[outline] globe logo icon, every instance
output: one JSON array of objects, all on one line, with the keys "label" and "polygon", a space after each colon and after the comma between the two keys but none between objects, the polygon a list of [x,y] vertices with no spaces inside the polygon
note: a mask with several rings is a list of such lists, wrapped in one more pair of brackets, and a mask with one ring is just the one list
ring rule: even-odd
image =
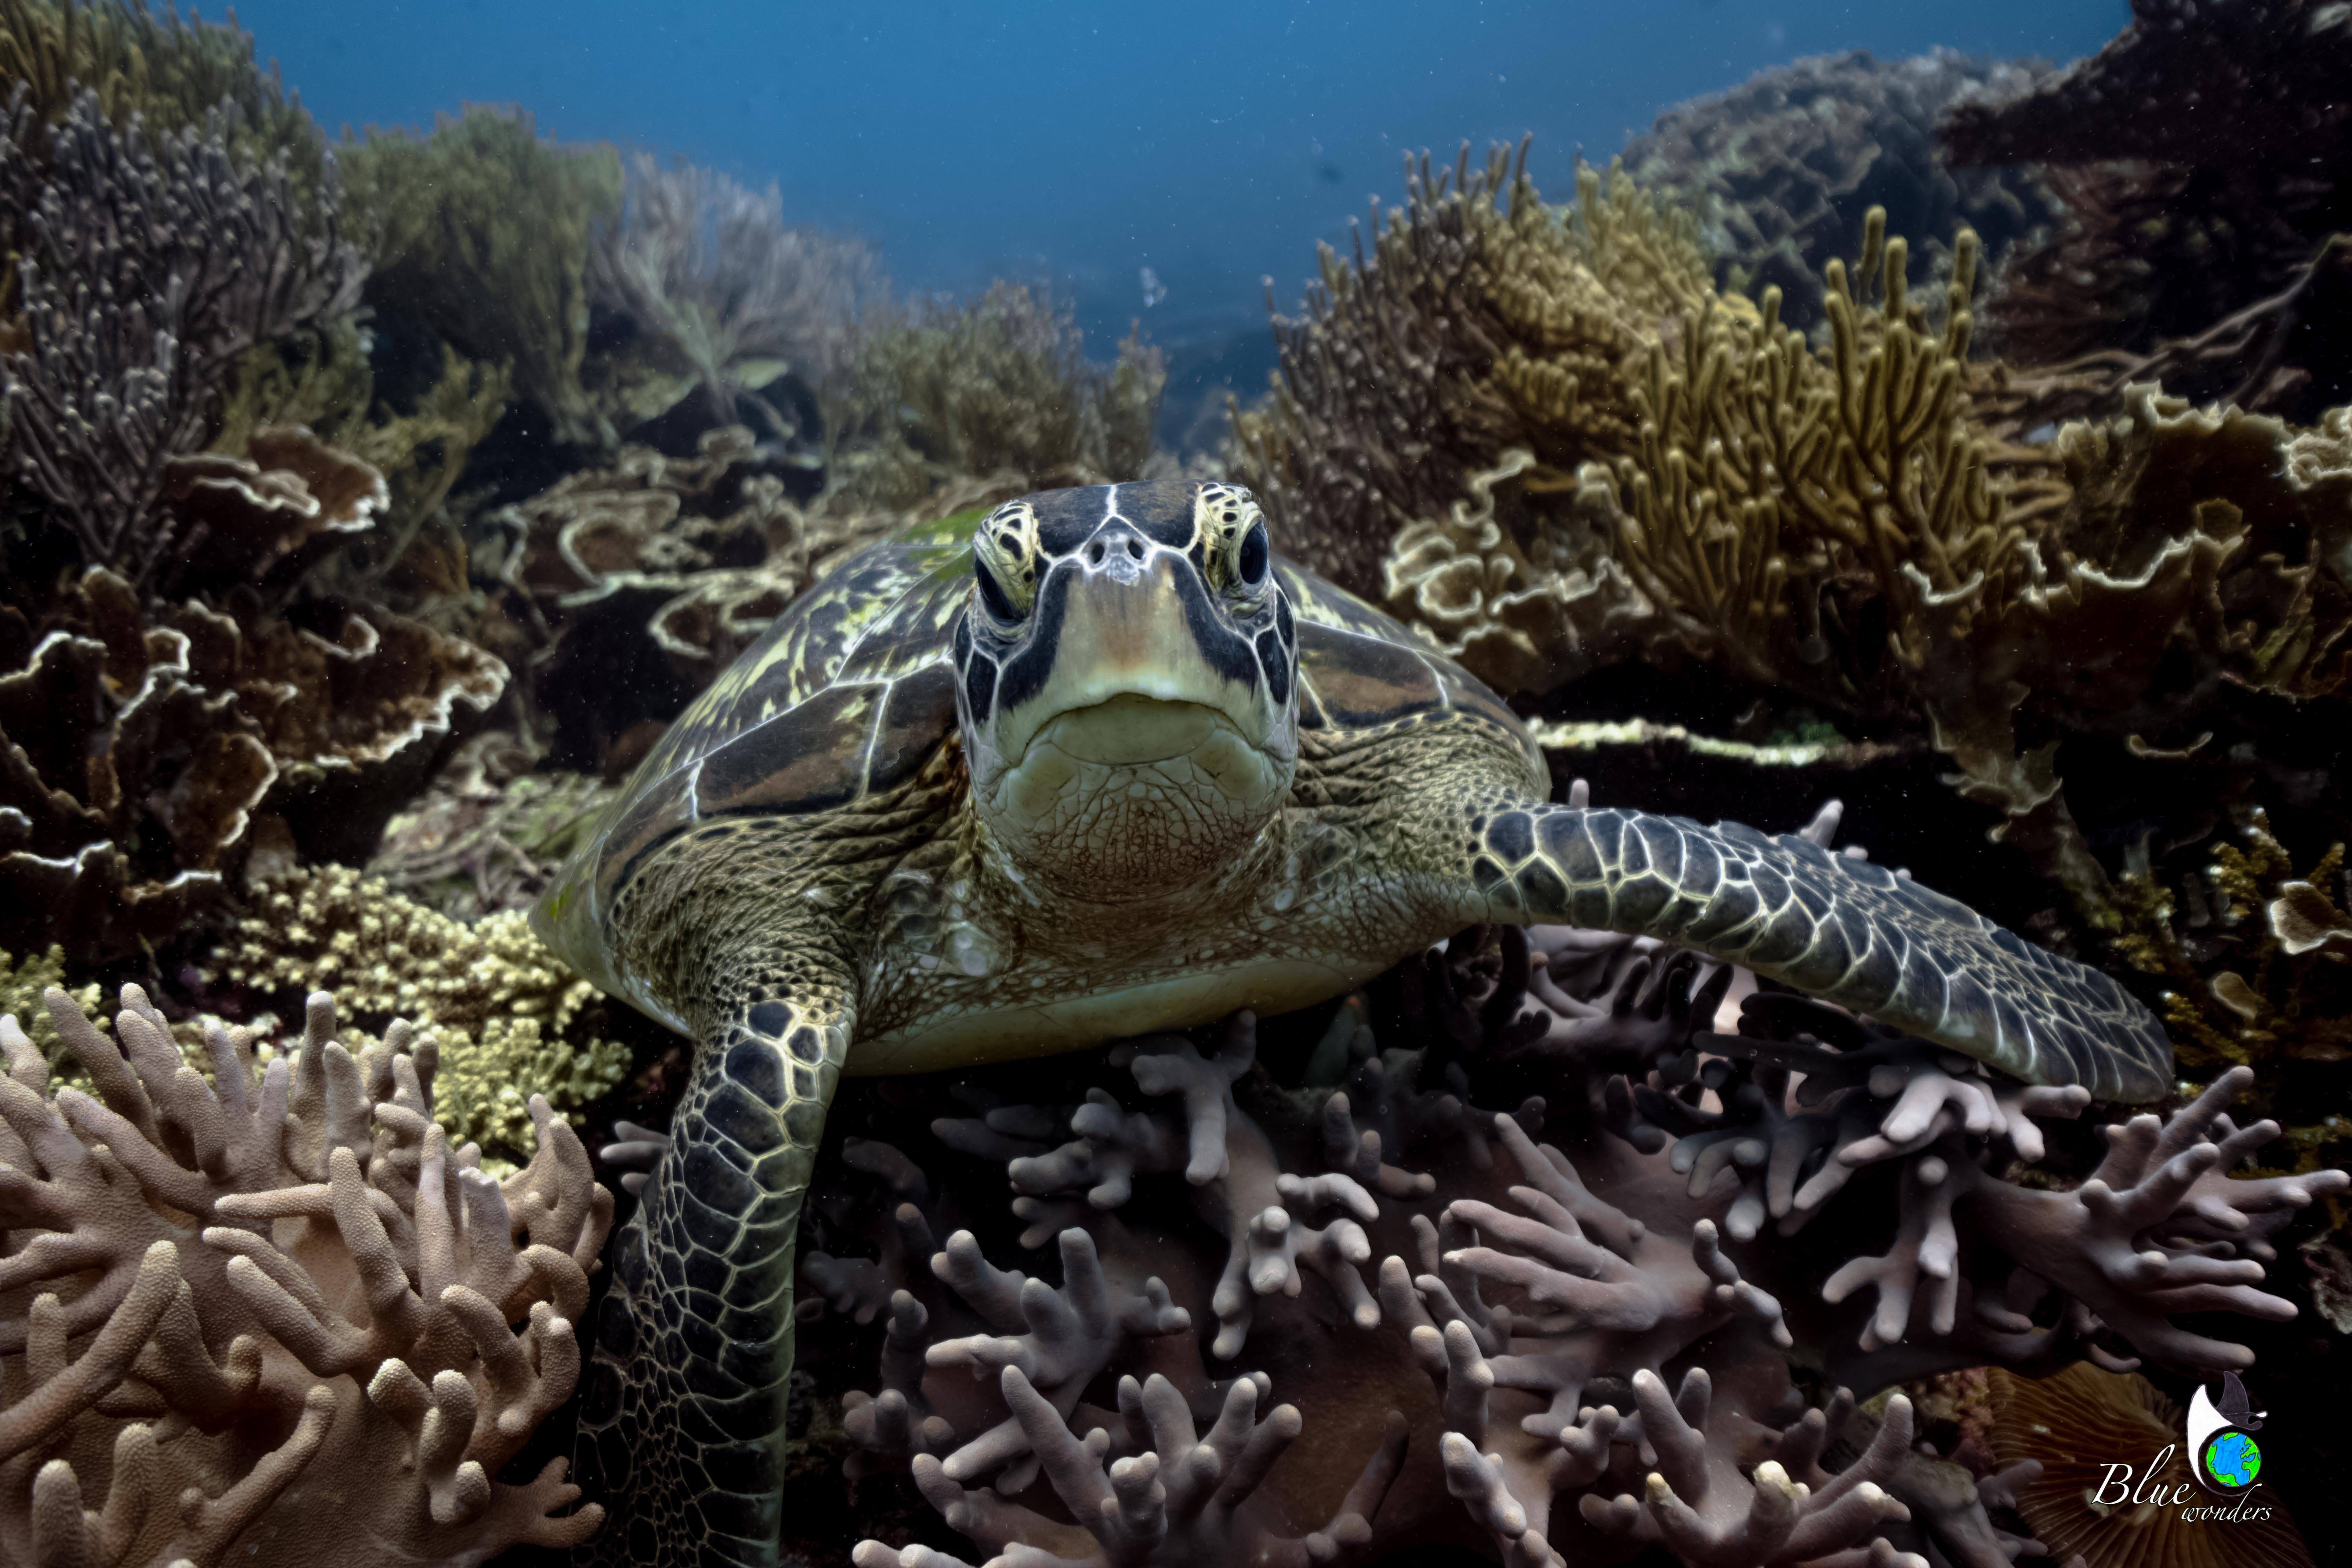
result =
[{"label": "globe logo icon", "polygon": [[2216,1434],[2204,1447],[2198,1462],[2204,1477],[2210,1485],[2230,1491],[2242,1491],[2252,1485],[2261,1472],[2263,1458],[2260,1447],[2250,1434],[2231,1427]]}]

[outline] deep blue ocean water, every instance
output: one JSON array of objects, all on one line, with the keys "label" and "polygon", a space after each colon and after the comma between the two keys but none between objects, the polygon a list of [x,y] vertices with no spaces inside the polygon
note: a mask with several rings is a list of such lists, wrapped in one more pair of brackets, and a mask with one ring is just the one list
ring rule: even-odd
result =
[{"label": "deep blue ocean water", "polygon": [[[604,0],[381,0],[367,5],[247,0],[237,15],[326,127],[421,124],[467,101],[521,104],[549,134],[642,145],[782,189],[788,216],[866,237],[900,289],[973,290],[993,277],[1055,278],[1076,305],[1097,358],[1137,315],[1153,340],[1179,354],[1179,384],[1217,368],[1249,393],[1264,388],[1264,277],[1287,309],[1312,273],[1317,239],[1340,240],[1372,193],[1397,201],[1402,153],[1535,135],[1538,182],[1565,197],[1577,153],[1601,163],[1665,108],[1802,55],[1861,47],[1889,59],[1934,47],[2064,61],[2094,51],[2129,19],[2124,0],[1900,0],[1853,5],[1765,0],[1673,0],[1612,5],[1496,0],[1196,0],[1184,4],[652,4]],[[1150,266],[1167,290],[1148,310],[1139,274]]]}]

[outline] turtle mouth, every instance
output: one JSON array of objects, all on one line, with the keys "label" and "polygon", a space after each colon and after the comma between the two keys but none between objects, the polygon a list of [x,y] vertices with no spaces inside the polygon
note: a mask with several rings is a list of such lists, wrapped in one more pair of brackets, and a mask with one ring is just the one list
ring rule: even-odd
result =
[{"label": "turtle mouth", "polygon": [[1240,729],[1221,710],[1197,702],[1160,699],[1139,693],[1122,693],[1088,705],[1066,710],[1045,722],[1031,739],[1030,747],[1047,746],[1077,762],[1115,766],[1142,765],[1195,754],[1217,739],[1247,745]]}]

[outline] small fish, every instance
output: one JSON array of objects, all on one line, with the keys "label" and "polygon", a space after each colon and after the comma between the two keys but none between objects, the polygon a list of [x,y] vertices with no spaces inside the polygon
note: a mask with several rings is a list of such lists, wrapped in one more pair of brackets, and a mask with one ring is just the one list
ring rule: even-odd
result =
[{"label": "small fish", "polygon": [[1140,270],[1140,280],[1143,306],[1148,309],[1155,306],[1167,297],[1167,289],[1152,268],[1145,265]]}]

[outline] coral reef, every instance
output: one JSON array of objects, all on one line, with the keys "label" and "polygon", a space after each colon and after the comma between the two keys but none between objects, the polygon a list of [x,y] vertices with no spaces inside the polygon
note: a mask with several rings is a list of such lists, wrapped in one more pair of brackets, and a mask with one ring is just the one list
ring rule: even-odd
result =
[{"label": "coral reef", "polygon": [[1546,208],[1526,172],[1527,142],[1514,157],[1498,147],[1474,171],[1466,144],[1451,172],[1407,160],[1405,205],[1382,220],[1375,204],[1370,252],[1359,226],[1351,266],[1326,245],[1302,318],[1273,318],[1281,369],[1265,405],[1234,412],[1228,468],[1255,492],[1299,560],[1356,592],[1377,598],[1385,542],[1405,524],[1439,516],[1467,493],[1471,476],[1517,448],[1566,478],[1583,461],[1631,451],[1640,432],[1632,395],[1640,353],[1659,322],[1709,295],[1708,265],[1692,222],[1619,180],[1579,170],[1580,200],[1569,213]]},{"label": "coral reef", "polygon": [[1814,349],[1777,320],[1774,290],[1755,312],[1738,296],[1707,294],[1643,350],[1625,392],[1640,437],[1627,454],[1565,474],[1527,448],[1506,453],[1440,515],[1400,529],[1382,569],[1389,603],[1434,632],[1444,647],[1501,689],[1542,690],[1618,658],[1703,666],[1861,720],[1922,729],[1956,764],[1958,787],[2003,813],[2000,832],[2084,901],[2106,880],[2067,809],[2051,748],[2021,738],[2053,731],[2190,746],[2231,708],[2214,695],[2233,686],[2300,700],[2329,695],[2344,682],[2352,590],[2336,563],[2347,517],[2345,412],[2307,431],[2234,410],[2197,410],[2150,387],[2131,388],[2115,419],[2067,426],[2047,447],[2021,447],[1976,420],[1969,395],[1984,374],[1968,363],[1975,243],[1962,235],[1938,327],[1907,291],[1907,249],[1873,219],[1857,271],[1827,270],[1829,341]]},{"label": "coral reef", "polygon": [[2352,23],[2334,8],[2305,0],[2258,0],[2222,6],[2151,0],[2102,52],[2007,101],[1962,104],[1940,131],[1948,156],[1958,164],[2036,163],[2069,215],[2042,244],[2014,253],[1988,307],[1989,324],[2002,353],[2021,363],[2093,372],[2092,393],[2158,379],[2176,394],[2312,419],[2321,408],[2352,400],[2352,379],[2343,368],[2352,342],[2352,254],[2336,237],[2352,227],[2347,177],[2352,171],[2352,120],[2331,88],[2352,65]]},{"label": "coral reef", "polygon": [[626,447],[606,466],[580,471],[488,520],[502,534],[501,549],[482,558],[508,587],[502,625],[489,624],[479,634],[520,665],[529,658],[540,670],[531,693],[536,710],[551,721],[551,755],[565,766],[624,773],[664,726],[819,574],[829,559],[916,519],[827,502],[803,508],[763,458],[760,440],[748,426],[731,426],[704,433],[695,458],[672,458],[648,447]]},{"label": "coral reef", "polygon": [[60,4],[47,0],[7,0],[0,5],[0,84],[12,90],[22,83],[38,119],[52,125],[66,120],[81,90],[93,90],[108,123],[122,131],[135,113],[152,131],[171,132],[199,125],[225,100],[235,107],[230,145],[248,161],[258,163],[283,150],[298,190],[315,194],[325,166],[326,139],[294,95],[287,91],[274,64],[266,72],[256,63],[253,37],[230,22],[212,22],[169,8],[160,16],[145,6],[117,0]]},{"label": "coral reef", "polygon": [[0,249],[13,254],[25,342],[0,358],[7,401],[10,462],[88,564],[116,568],[142,588],[172,557],[195,548],[197,523],[169,505],[175,466],[203,447],[214,397],[236,358],[256,344],[319,321],[354,304],[365,270],[356,249],[341,238],[338,187],[331,161],[306,213],[282,153],[261,164],[232,153],[227,105],[180,131],[114,130],[94,93],[84,92],[57,127],[45,125],[29,88],[21,82],[11,96],[0,132]]},{"label": "coral reef", "polygon": [[575,1330],[613,1211],[576,1136],[540,1101],[533,1106],[538,1152],[524,1170],[496,1183],[434,1125],[435,1046],[403,1024],[356,1055],[339,1041],[331,998],[313,994],[300,1038],[262,1069],[244,1031],[211,1030],[212,1082],[187,1067],[142,992],[126,986],[110,1041],[59,991],[47,1000],[52,1021],[96,1089],[50,1090],[43,1060],[12,1016],[0,1018],[0,1151],[7,1173],[0,1205],[8,1258],[0,1304],[0,1552],[24,1563],[479,1563],[510,1545],[570,1546],[601,1522],[595,1504],[559,1516],[578,1496],[559,1458],[525,1480],[500,1477],[537,1426],[570,1396],[581,1362]]},{"label": "coral reef", "polygon": [[542,1095],[560,1111],[576,1109],[614,1087],[628,1068],[628,1049],[600,1036],[607,1003],[537,942],[520,911],[508,910],[467,926],[392,893],[382,884],[345,867],[329,865],[289,871],[248,895],[211,960],[219,978],[267,996],[288,994],[321,981],[332,984],[345,1011],[362,1018],[407,1017],[436,1036],[440,1065],[436,1112],[454,1138],[504,1157],[520,1156],[530,1148],[530,1096]]},{"label": "coral reef", "polygon": [[1675,107],[1622,149],[1618,163],[1639,185],[1696,215],[1720,283],[1754,298],[1769,286],[1782,290],[1781,320],[1807,332],[1824,321],[1821,278],[1829,262],[1851,253],[1871,207],[1884,209],[1891,231],[1920,237],[1930,283],[1941,286],[1951,261],[1943,238],[1967,227],[1979,236],[1989,268],[2056,216],[2052,195],[2030,170],[1946,166],[1936,142],[1937,121],[1958,105],[2013,98],[2032,89],[2049,69],[2033,62],[1995,61],[1941,50],[1883,63],[1863,50],[1804,58],[1759,73],[1739,87]]},{"label": "coral reef", "polygon": [[935,493],[971,479],[1004,484],[1008,493],[1142,478],[1165,378],[1164,358],[1132,331],[1109,368],[1089,363],[1072,315],[1040,288],[1001,281],[964,305],[930,301],[893,320],[878,313],[844,371],[821,390],[830,451],[828,483],[845,500],[862,507],[940,511]]},{"label": "coral reef", "polygon": [[589,331],[588,255],[593,230],[619,213],[623,181],[618,155],[606,146],[566,147],[539,138],[529,114],[475,105],[457,117],[439,116],[430,136],[376,131],[341,152],[352,223],[375,259],[365,299],[381,312],[414,321],[469,360],[509,369],[515,394],[542,410],[559,441],[593,444],[602,434],[579,377]]},{"label": "coral reef", "polygon": [[820,432],[799,428],[792,397],[767,391],[790,374],[803,391],[830,378],[847,359],[856,324],[880,288],[876,261],[861,244],[785,224],[776,186],[757,194],[717,172],[683,164],[667,168],[641,152],[630,157],[621,215],[599,229],[589,253],[591,298],[633,328],[631,340],[604,355],[600,365],[604,416],[623,437],[660,422],[691,395],[702,400],[701,419],[711,426],[749,426],[761,440],[804,451],[814,464]]},{"label": "coral reef", "polygon": [[528,908],[551,880],[556,869],[584,837],[615,794],[614,786],[591,774],[529,771],[538,758],[512,734],[493,730],[459,746],[424,793],[391,818],[366,869],[392,890],[461,922]]},{"label": "coral reef", "polygon": [[[903,1080],[835,1106],[844,1184],[813,1202],[802,1247],[803,1366],[845,1396],[852,1475],[908,1471],[924,1500],[986,1552],[1124,1563],[1355,1561],[1423,1542],[1486,1542],[1509,1563],[1623,1561],[1653,1546],[1688,1564],[2006,1560],[2034,1546],[2006,1511],[2039,1471],[1964,1448],[1979,1470],[1913,1453],[1914,1412],[1899,1394],[1874,1420],[1841,1393],[1809,1405],[1790,1378],[1791,1357],[1863,1391],[1987,1362],[2041,1375],[2076,1361],[2209,1369],[2244,1365],[2246,1352],[2174,1315],[2217,1310],[2276,1321],[2294,1309],[2262,1286],[2282,1226],[2348,1182],[2341,1172],[2252,1178],[2226,1174],[2280,1131],[2222,1114],[2251,1075],[2237,1069],[2181,1111],[2108,1126],[2105,1161],[2077,1178],[2020,1174],[2087,1105],[2081,1090],[2034,1089],[1822,1005],[1740,982],[1739,1034],[1706,1033],[1738,975],[1624,939],[1545,928],[1460,939],[1433,964],[1409,964],[1370,1006],[1393,1045],[1342,1007],[1324,1034],[1276,1044],[1281,1078],[1246,1014],[1209,1040],[1163,1035],[1118,1044],[1086,1067]],[[861,1545],[857,1563],[941,1568],[962,1560],[904,1540]],[[633,1126],[614,1154],[641,1163],[662,1142]],[[879,1384],[822,1354],[872,1356],[879,1332]],[[992,1200],[972,1163],[1001,1169],[1011,1191]],[[1513,1112],[1474,1110],[1536,1089]]]},{"label": "coral reef", "polygon": [[[96,961],[162,942],[226,890],[264,813],[291,818],[298,835],[322,842],[380,824],[395,796],[429,766],[462,710],[485,709],[505,686],[505,668],[472,646],[377,608],[345,610],[328,637],[264,613],[250,594],[232,597],[226,614],[192,600],[163,616],[149,616],[124,578],[93,568],[37,623],[0,609],[0,919],[16,941],[63,943],[77,961]],[[229,469],[217,506],[251,511],[299,494],[291,487],[257,489],[257,475]]]}]

